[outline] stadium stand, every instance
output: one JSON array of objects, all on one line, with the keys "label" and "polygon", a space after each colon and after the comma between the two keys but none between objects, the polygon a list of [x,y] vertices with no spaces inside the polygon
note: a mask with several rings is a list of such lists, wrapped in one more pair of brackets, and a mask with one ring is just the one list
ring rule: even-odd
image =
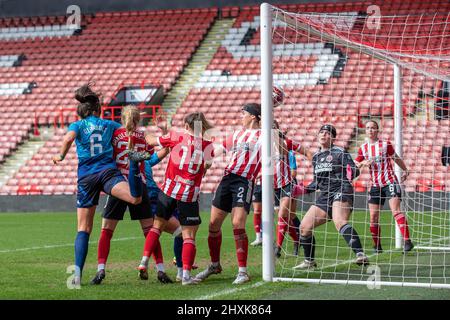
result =
[{"label": "stadium stand", "polygon": [[[169,90],[203,38],[217,15],[217,8],[198,9],[105,13],[99,13],[94,16],[83,16],[81,34],[63,33],[66,17],[34,17],[13,19],[9,18],[0,19],[0,26],[2,30],[0,53],[1,61],[5,61],[5,66],[0,68],[1,79],[0,90],[0,136],[7,136],[10,132],[19,138],[12,138],[0,148],[0,161],[13,152],[27,137],[32,128],[36,116],[40,125],[52,125],[61,114],[61,109],[73,109],[75,102],[73,98],[73,90],[89,80],[95,80],[95,89],[102,92],[105,104],[109,103],[114,91],[124,83],[157,83]],[[73,180],[57,180],[50,180],[44,193],[74,193]],[[7,187],[26,186],[35,181],[29,180],[19,180],[14,176],[0,192],[14,194],[18,191]],[[55,143],[43,147],[36,156],[45,155],[58,150]],[[76,163],[61,168],[61,175],[69,176],[76,171]],[[50,162],[44,163],[43,159],[37,159],[41,162],[27,164],[23,170],[37,165],[36,172],[42,166],[48,166]],[[75,121],[73,111],[63,113],[63,122]],[[10,66],[14,56],[24,56],[21,66]],[[31,92],[22,93],[31,82],[35,84]],[[60,131],[49,143],[60,140]],[[11,131],[12,126],[18,126],[15,132]],[[20,35],[12,37],[5,34]]]}]

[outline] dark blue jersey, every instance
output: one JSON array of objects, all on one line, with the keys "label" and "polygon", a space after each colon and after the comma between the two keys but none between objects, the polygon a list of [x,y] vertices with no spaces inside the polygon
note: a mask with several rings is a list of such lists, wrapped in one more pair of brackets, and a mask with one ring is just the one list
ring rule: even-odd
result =
[{"label": "dark blue jersey", "polygon": [[322,192],[334,192],[353,193],[352,180],[359,175],[359,170],[354,163],[350,154],[340,147],[333,146],[331,149],[317,152],[313,157],[312,161],[314,177],[314,181],[307,187],[307,192],[312,192],[318,189]]}]

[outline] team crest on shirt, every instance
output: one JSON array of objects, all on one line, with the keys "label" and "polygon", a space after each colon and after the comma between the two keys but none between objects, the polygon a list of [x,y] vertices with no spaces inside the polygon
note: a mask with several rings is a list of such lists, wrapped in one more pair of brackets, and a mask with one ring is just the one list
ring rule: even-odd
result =
[{"label": "team crest on shirt", "polygon": [[328,155],[326,158],[327,163],[328,162],[331,162],[333,159],[332,155]]}]

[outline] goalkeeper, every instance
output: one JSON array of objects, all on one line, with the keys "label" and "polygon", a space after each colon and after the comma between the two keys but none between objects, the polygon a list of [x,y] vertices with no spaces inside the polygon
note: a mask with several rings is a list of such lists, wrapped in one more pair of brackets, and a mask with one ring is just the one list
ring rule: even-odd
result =
[{"label": "goalkeeper", "polygon": [[359,265],[368,265],[369,261],[363,250],[359,237],[356,231],[348,222],[352,211],[353,201],[353,192],[352,181],[359,173],[349,153],[342,149],[333,145],[336,137],[336,130],[331,124],[326,124],[321,127],[318,136],[320,147],[320,151],[313,156],[312,162],[314,173],[314,180],[304,191],[304,193],[315,192],[318,188],[321,192],[320,195],[316,200],[315,205],[311,206],[301,221],[300,232],[300,243],[303,248],[305,257],[304,262],[293,268],[300,269],[307,269],[316,267],[315,256],[315,241],[313,230],[317,227],[327,222],[328,219],[333,220],[336,228],[357,256],[355,263]]}]

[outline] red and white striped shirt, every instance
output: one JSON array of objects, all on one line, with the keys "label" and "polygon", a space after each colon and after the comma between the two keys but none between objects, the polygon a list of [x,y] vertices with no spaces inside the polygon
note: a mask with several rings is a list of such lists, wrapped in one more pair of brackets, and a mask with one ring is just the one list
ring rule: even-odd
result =
[{"label": "red and white striped shirt", "polygon": [[379,140],[374,143],[366,142],[360,147],[358,151],[358,155],[355,159],[355,161],[360,162],[364,160],[373,160],[373,162],[369,168],[371,174],[371,178],[373,186],[378,187],[383,187],[389,184],[398,183],[397,177],[395,175],[392,164],[391,157],[396,153],[390,141],[385,141]]},{"label": "red and white striped shirt", "polygon": [[286,147],[286,150],[280,150],[280,148],[274,148],[275,152],[274,153],[274,189],[282,188],[291,183],[292,179],[291,170],[289,163],[289,151],[294,150],[292,151],[299,152],[301,145],[287,138],[285,140],[286,145],[282,145],[282,148]]},{"label": "red and white striped shirt", "polygon": [[230,162],[225,169],[225,175],[232,173],[243,177],[249,180],[254,181],[258,175],[261,169],[261,129],[248,129],[246,130],[237,130],[234,134],[224,141],[223,145],[226,150],[231,150],[232,153]]},{"label": "red and white striped shirt", "polygon": [[166,195],[180,201],[187,202],[197,202],[200,191],[200,186],[205,170],[205,163],[211,162],[214,155],[212,142],[197,138],[186,132],[180,132],[172,131],[167,134],[158,138],[158,142],[161,147],[168,147],[172,149],[170,155],[169,161],[166,169],[164,182],[161,188]]},{"label": "red and white striped shirt", "polygon": [[[114,133],[112,139],[113,151],[113,155],[116,162],[118,168],[127,180],[129,171],[127,150],[128,148],[128,136],[125,128],[118,128]],[[154,150],[152,146],[150,146],[146,143],[144,131],[134,131],[132,134],[131,139],[134,146],[134,150],[139,152],[146,151],[153,155]],[[142,178],[143,182],[146,183],[145,174],[145,163],[142,161],[139,165]]]}]

